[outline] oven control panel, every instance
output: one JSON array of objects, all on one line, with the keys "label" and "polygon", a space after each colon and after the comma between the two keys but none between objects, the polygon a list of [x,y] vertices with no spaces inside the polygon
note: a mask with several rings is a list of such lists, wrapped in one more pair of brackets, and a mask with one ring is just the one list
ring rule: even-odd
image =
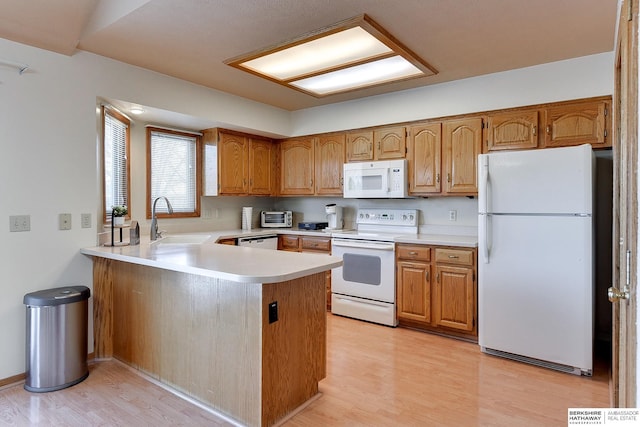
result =
[{"label": "oven control panel", "polygon": [[359,224],[377,225],[400,226],[410,226],[414,227],[418,225],[418,214],[416,209],[391,209],[367,208],[358,210],[356,222]]}]

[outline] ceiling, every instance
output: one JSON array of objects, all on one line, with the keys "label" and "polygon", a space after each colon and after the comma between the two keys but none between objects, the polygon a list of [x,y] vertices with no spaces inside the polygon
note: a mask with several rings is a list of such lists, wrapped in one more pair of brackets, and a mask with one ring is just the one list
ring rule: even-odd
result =
[{"label": "ceiling", "polygon": [[[0,37],[67,55],[86,51],[291,111],[343,101],[604,52],[613,51],[618,0],[291,0],[0,0]],[[224,64],[225,60],[288,40],[364,13],[365,13],[438,71],[437,75],[321,98],[316,98],[259,78]]]}]

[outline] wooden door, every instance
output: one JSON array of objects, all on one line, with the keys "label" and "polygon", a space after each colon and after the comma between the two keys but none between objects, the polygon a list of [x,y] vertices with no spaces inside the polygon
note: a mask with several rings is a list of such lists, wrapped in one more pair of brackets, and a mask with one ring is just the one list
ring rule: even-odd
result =
[{"label": "wooden door", "polygon": [[526,110],[492,114],[487,117],[486,152],[501,150],[522,149],[528,149],[537,148],[538,144],[538,109]]},{"label": "wooden door", "polygon": [[280,143],[281,158],[280,195],[314,195],[314,139],[310,137],[305,138],[285,140]]},{"label": "wooden door", "polygon": [[431,323],[431,297],[430,264],[404,261],[397,262],[397,302],[398,318],[416,321],[423,323]]},{"label": "wooden door", "polygon": [[343,166],[345,162],[345,145],[346,135],[343,133],[320,136],[316,144],[314,156],[315,156],[315,178],[316,186],[315,191],[317,195],[334,195],[341,196],[343,193]]},{"label": "wooden door", "polygon": [[247,140],[245,136],[237,135],[233,133],[219,132],[218,155],[218,166],[219,194],[223,195],[242,194],[247,194],[248,177],[247,146]]},{"label": "wooden door", "polygon": [[364,131],[360,132],[347,132],[346,151],[347,162],[374,160],[373,139],[373,131]]},{"label": "wooden door", "polygon": [[409,129],[408,154],[409,184],[409,192],[412,194],[427,194],[440,193],[441,189],[441,164],[442,138],[441,123],[432,123],[413,126]]},{"label": "wooden door", "polygon": [[399,126],[383,128],[374,130],[374,137],[375,157],[377,160],[398,159],[403,159],[406,155],[406,132],[405,127]]},{"label": "wooden door", "polygon": [[451,193],[473,195],[477,194],[477,158],[481,151],[482,135],[482,118],[468,118],[443,122],[443,167],[445,178],[443,193]]},{"label": "wooden door", "polygon": [[250,138],[249,143],[249,184],[248,193],[256,195],[269,195],[273,193],[273,186],[275,182],[275,173],[274,166],[275,154],[273,144],[271,141]]},{"label": "wooden door", "polygon": [[[615,76],[614,152],[614,231],[613,258],[614,262],[613,285],[609,292],[613,305],[612,364],[612,406],[633,408],[637,407],[636,363],[638,346],[636,321],[637,315],[636,299],[638,266],[636,261],[638,256],[638,188],[637,184],[638,144],[638,64],[638,3],[625,0],[622,5],[618,37]],[[617,291],[618,295],[614,299],[613,291]]]}]

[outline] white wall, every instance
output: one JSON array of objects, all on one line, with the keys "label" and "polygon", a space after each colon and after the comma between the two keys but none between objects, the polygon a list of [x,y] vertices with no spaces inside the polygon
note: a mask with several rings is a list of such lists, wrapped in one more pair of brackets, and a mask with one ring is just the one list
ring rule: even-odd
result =
[{"label": "white wall", "polygon": [[613,94],[613,52],[595,55],[472,78],[348,102],[300,110],[293,113],[293,135],[303,135],[407,121],[469,113],[595,96],[609,95]]},{"label": "white wall", "polygon": [[[0,233],[0,269],[2,273],[0,307],[0,380],[24,372],[25,312],[21,299],[25,293],[46,288],[75,284],[92,285],[91,261],[77,252],[81,247],[95,245],[98,221],[101,205],[95,106],[97,97],[119,99],[225,123],[227,127],[284,135],[298,135],[548,101],[612,94],[612,54],[606,54],[441,85],[434,87],[291,113],[83,52],[68,57],[0,39],[0,58],[30,64],[31,70],[20,77],[15,70],[0,68],[0,194],[2,198],[0,205]],[[209,218],[161,221],[161,227],[170,231],[236,228],[240,225],[240,206],[251,205],[259,209],[279,205],[300,211],[306,220],[320,220],[325,206],[332,199],[208,198],[203,199],[203,214]],[[458,211],[458,225],[475,222],[475,201],[468,199],[434,199],[415,199],[406,203],[422,210],[422,224],[446,223],[446,213],[453,205]],[[132,215],[137,219],[144,218],[144,142],[136,139],[132,153]],[[31,214],[31,232],[9,233],[8,216],[18,214]],[[72,213],[73,228],[69,231],[57,231],[58,213]],[[81,213],[92,213],[92,229],[79,228]],[[353,210],[354,203],[387,204],[375,201],[345,202]]]}]

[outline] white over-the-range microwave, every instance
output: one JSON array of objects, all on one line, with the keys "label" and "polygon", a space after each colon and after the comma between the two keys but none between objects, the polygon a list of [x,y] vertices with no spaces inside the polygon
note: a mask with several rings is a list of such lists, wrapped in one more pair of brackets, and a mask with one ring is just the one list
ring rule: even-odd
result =
[{"label": "white over-the-range microwave", "polygon": [[343,198],[404,198],[408,197],[407,166],[405,158],[404,159],[392,160],[346,163],[344,165],[344,179]]}]

